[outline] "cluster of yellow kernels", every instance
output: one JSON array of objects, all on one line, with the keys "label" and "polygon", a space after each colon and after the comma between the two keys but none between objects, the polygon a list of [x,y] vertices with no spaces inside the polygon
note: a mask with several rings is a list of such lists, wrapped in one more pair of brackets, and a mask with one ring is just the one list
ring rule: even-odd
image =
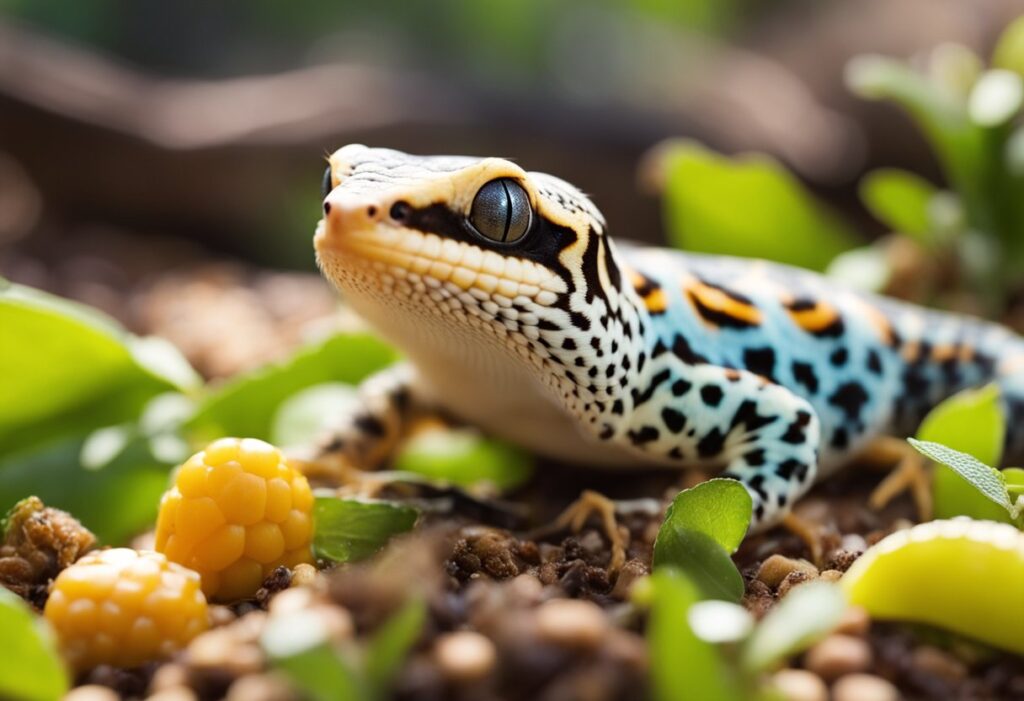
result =
[{"label": "cluster of yellow kernels", "polygon": [[278,565],[291,567],[311,561],[312,514],[313,498],[307,479],[289,464],[277,448],[260,440],[225,438],[216,441],[190,459],[178,470],[173,487],[162,499],[156,528],[156,548],[170,559],[197,571],[201,577],[203,590],[209,598],[225,601],[251,596]]},{"label": "cluster of yellow kernels", "polygon": [[198,574],[169,561],[160,553],[118,548],[88,554],[60,573],[54,582],[43,613],[56,631],[64,657],[76,670],[83,670],[102,664],[130,667],[174,654],[208,626],[207,603],[201,589]]}]

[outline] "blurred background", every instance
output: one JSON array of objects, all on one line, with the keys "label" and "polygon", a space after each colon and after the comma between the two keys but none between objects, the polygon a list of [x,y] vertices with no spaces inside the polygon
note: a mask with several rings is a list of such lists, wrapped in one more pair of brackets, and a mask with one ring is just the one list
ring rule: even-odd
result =
[{"label": "blurred background", "polygon": [[[347,142],[361,142],[416,152],[500,155],[560,175],[592,195],[616,235],[660,243],[673,236],[673,204],[666,197],[665,139],[684,139],[723,154],[767,154],[798,190],[842,221],[844,248],[876,239],[893,227],[870,213],[858,195],[864,174],[883,166],[909,169],[926,189],[950,179],[923,132],[892,102],[867,101],[850,90],[843,73],[854,56],[877,53],[913,63],[943,45],[985,58],[1022,6],[1019,0],[551,0],[485,1],[225,0],[221,2],[141,0],[0,0],[0,276],[97,305],[140,334],[156,333],[171,339],[206,378],[224,377],[282,356],[334,310],[334,295],[315,275],[310,237],[318,215],[323,156]],[[225,318],[246,329],[243,342],[225,342],[218,330]],[[783,205],[769,202],[748,212],[754,224]],[[954,72],[974,65],[959,54],[938,66]],[[863,255],[845,269],[870,278]],[[745,212],[742,197],[727,204]],[[778,257],[755,246],[751,254]]]}]

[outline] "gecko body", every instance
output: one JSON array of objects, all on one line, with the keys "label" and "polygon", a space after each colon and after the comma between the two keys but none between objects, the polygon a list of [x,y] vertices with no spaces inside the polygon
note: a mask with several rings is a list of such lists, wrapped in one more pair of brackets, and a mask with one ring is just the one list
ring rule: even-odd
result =
[{"label": "gecko body", "polygon": [[883,435],[911,433],[930,408],[957,390],[997,380],[1008,417],[1007,456],[1017,459],[1024,451],[1024,341],[1001,326],[972,318],[937,312],[845,289],[814,273],[760,261],[700,255],[613,242],[600,212],[583,194],[563,180],[496,158],[424,157],[350,144],[334,153],[324,179],[324,214],[314,238],[320,268],[358,313],[402,351],[408,361],[365,382],[362,407],[346,418],[323,450],[363,463],[379,459],[418,409],[434,407],[541,454],[589,466],[627,469],[639,465],[719,470],[745,484],[754,500],[754,527],[775,523],[808,488]]}]

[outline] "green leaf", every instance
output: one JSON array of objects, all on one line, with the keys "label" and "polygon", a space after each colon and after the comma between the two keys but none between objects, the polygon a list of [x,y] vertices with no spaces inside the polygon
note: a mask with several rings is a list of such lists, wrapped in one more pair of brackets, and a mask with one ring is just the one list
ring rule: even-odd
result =
[{"label": "green leaf", "polygon": [[369,642],[365,652],[364,673],[368,682],[380,698],[386,698],[398,671],[414,645],[420,637],[426,620],[427,610],[425,602],[420,597],[412,597],[376,631]]},{"label": "green leaf", "polygon": [[1013,71],[1024,77],[1024,15],[1016,19],[1004,30],[997,43],[992,58],[992,67],[999,68]]},{"label": "green leaf", "polygon": [[270,619],[261,637],[260,641],[273,667],[282,672],[304,697],[313,701],[334,701],[341,698],[350,701],[370,701],[373,697],[353,667],[341,657],[330,644],[328,632],[321,617],[312,611],[300,611],[289,615]]},{"label": "green leaf", "polygon": [[789,172],[769,157],[760,155],[731,159],[716,154],[694,143],[681,143],[665,154],[667,180],[664,205],[670,243],[679,248],[699,252],[764,258],[822,271],[836,255],[856,245],[857,237],[839,218],[819,204]]},{"label": "green leaf", "polygon": [[664,535],[659,531],[658,542],[661,547],[656,547],[653,564],[656,569],[668,567],[683,572],[697,585],[705,598],[736,602],[741,600],[745,590],[742,576],[726,550],[711,537],[702,532],[689,529],[673,529]]},{"label": "green leaf", "polygon": [[500,489],[510,489],[526,481],[530,477],[532,464],[528,455],[506,443],[484,437],[470,429],[449,430],[438,429],[419,432],[408,441],[395,460],[395,469],[422,475],[433,480],[438,480],[465,487],[488,483]]},{"label": "green leaf", "polygon": [[[1001,406],[999,389],[995,384],[981,389],[963,391],[942,402],[927,415],[916,434],[919,440],[942,444],[957,451],[971,455],[987,465],[999,464],[1004,444],[1005,420]],[[960,515],[967,515],[976,518],[1010,522],[1005,509],[993,503],[956,472],[940,464],[935,467],[933,486],[935,514],[936,518],[949,518]]]},{"label": "green leaf", "polygon": [[984,496],[993,503],[1003,508],[1015,520],[1018,514],[1009,497],[1004,479],[1000,471],[981,462],[972,456],[952,449],[938,443],[921,441],[908,438],[912,446],[927,457],[952,469]]},{"label": "green leaf", "polygon": [[[134,432],[126,443],[118,445],[116,453],[103,456],[90,468],[84,467],[83,456],[90,441],[90,435],[73,437],[49,443],[37,449],[15,455],[0,461],[0,512],[26,496],[36,495],[48,505],[65,510],[74,515],[105,544],[118,546],[154,523],[160,497],[167,486],[168,476],[172,466],[153,455],[150,440]],[[93,452],[98,453],[94,443]]]},{"label": "green leaf", "polygon": [[655,701],[739,701],[742,697],[734,674],[730,673],[716,648],[695,635],[688,622],[688,611],[700,598],[697,586],[679,572],[671,568],[664,568],[651,575],[650,618],[647,633],[650,652],[651,680]]},{"label": "green leaf", "polygon": [[1008,70],[995,69],[987,71],[980,77],[970,94],[968,105],[968,113],[972,121],[979,126],[989,128],[1000,126],[1008,122],[1018,114],[1024,100],[1024,79],[1018,74]]},{"label": "green leaf", "polygon": [[912,173],[897,169],[879,169],[870,173],[861,180],[860,187],[861,199],[876,218],[887,225],[894,231],[914,236],[920,239],[926,239],[931,232],[931,225],[929,213],[929,203],[937,190],[931,183]]},{"label": "green leaf", "polygon": [[357,389],[351,385],[340,383],[324,383],[309,387],[296,393],[284,401],[275,413],[271,431],[271,443],[283,447],[310,445],[329,428],[335,418],[344,414],[347,410],[360,402]]},{"label": "green leaf", "polygon": [[374,501],[316,495],[314,513],[315,533],[313,543],[314,554],[318,557],[338,562],[346,562],[364,559],[375,553],[393,536],[410,530],[414,525],[419,513],[411,507],[384,501]]},{"label": "green leaf", "polygon": [[743,648],[741,657],[743,666],[748,672],[757,673],[771,669],[788,657],[800,652],[832,631],[838,623],[846,606],[845,599],[839,587],[825,582],[810,582],[793,589],[774,607],[756,627]]},{"label": "green leaf", "polygon": [[148,398],[169,389],[192,389],[185,361],[167,343],[133,338],[109,318],[89,308],[25,287],[0,282],[0,373],[5,381],[0,409],[0,455],[7,455],[60,437],[134,419]]},{"label": "green leaf", "polygon": [[877,243],[853,249],[837,256],[829,265],[826,271],[826,275],[837,282],[850,288],[875,293],[881,292],[889,282],[892,272],[886,251],[883,246]]},{"label": "green leaf", "polygon": [[745,536],[749,527],[752,510],[752,500],[746,488],[736,480],[717,477],[680,492],[669,507],[655,543],[655,559],[658,555],[659,541],[672,530],[695,530],[709,536],[729,553],[735,552]]},{"label": "green leaf", "polygon": [[969,454],[987,465],[996,465],[1000,463],[1005,439],[1006,423],[1000,400],[1000,391],[997,385],[993,384],[981,388],[962,391],[942,402],[930,411],[919,427],[916,436],[921,441],[939,443],[960,452]]},{"label": "green leaf", "polygon": [[51,632],[45,621],[34,614],[20,597],[0,585],[0,656],[0,697],[14,701],[56,701],[64,696],[69,687],[69,679],[54,646]]},{"label": "green leaf", "polygon": [[357,383],[372,373],[385,367],[398,359],[395,351],[371,334],[352,333],[336,335],[320,343],[303,349],[287,361],[272,365],[227,383],[205,401],[189,426],[207,439],[227,435],[254,437],[270,441],[275,414],[285,400],[306,388],[325,383]]}]

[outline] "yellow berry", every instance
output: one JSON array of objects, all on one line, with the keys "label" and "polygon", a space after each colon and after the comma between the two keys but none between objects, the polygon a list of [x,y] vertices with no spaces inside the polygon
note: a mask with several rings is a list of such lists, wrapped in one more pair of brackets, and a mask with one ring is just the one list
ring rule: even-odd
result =
[{"label": "yellow berry", "polygon": [[188,460],[177,472],[173,487],[162,498],[156,529],[156,548],[169,558],[199,572],[203,590],[210,599],[229,601],[253,595],[267,575],[280,566],[291,566],[312,561],[311,553],[313,496],[306,478],[291,466],[276,447],[256,439],[222,438]]},{"label": "yellow berry", "polygon": [[100,551],[86,555],[60,573],[54,582],[43,613],[56,631],[62,653],[72,667],[80,672],[104,663],[121,667],[132,667],[170,655],[186,646],[191,638],[208,627],[206,600],[201,591],[198,574],[170,561],[160,553],[119,548]]}]

